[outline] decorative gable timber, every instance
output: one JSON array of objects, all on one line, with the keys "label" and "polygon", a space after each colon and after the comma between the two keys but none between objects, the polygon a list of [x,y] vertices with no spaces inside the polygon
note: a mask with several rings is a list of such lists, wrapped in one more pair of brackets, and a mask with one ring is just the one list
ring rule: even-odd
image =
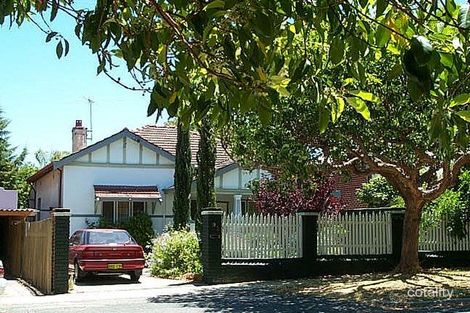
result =
[{"label": "decorative gable timber", "polygon": [[[158,158],[158,154],[169,160],[174,162],[175,157],[167,151],[149,142],[143,138],[136,134],[130,131],[126,127],[122,131],[100,141],[83,149],[64,158],[58,161],[53,162],[53,169],[61,168],[65,165],[78,160],[83,157],[87,158],[87,155],[90,155],[89,159],[91,159],[92,153],[98,150],[98,149],[105,148],[109,150],[109,146],[113,143],[122,139],[123,141],[131,140],[138,143],[152,151],[157,152],[157,160]],[[126,160],[126,155],[123,155],[123,160]]]}]

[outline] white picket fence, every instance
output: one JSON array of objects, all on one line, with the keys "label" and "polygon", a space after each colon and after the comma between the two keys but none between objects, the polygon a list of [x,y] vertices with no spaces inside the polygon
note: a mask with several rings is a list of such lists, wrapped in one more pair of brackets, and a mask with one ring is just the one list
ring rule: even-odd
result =
[{"label": "white picket fence", "polygon": [[261,259],[294,258],[301,257],[301,217],[297,215],[285,216],[261,215],[224,215],[222,221],[222,259]]},{"label": "white picket fence", "polygon": [[[295,258],[302,257],[302,228],[300,215],[281,216],[263,215],[224,215],[222,219],[222,259],[262,259]],[[317,252],[319,256],[386,255],[392,253],[392,223],[391,212],[383,211],[356,211],[340,214],[333,217],[320,215],[318,219],[317,246]],[[452,237],[446,228],[447,221],[443,220],[439,225],[420,231],[420,240],[419,247],[420,251],[433,251],[437,252],[454,251],[470,251],[470,236],[462,239]],[[467,232],[470,234],[470,223],[467,223]]]},{"label": "white picket fence", "polygon": [[339,215],[334,217],[320,216],[318,222],[317,245],[317,251],[318,255],[326,256],[331,255],[383,255],[392,253],[392,229],[391,216],[390,212],[359,212],[359,211]]},{"label": "white picket fence", "polygon": [[[469,235],[464,238],[457,238],[452,236],[447,229],[447,225],[448,221],[445,217],[440,223],[436,225],[426,229],[420,230],[419,246],[419,250],[424,251],[444,252],[449,251],[470,251],[470,235]],[[470,234],[470,222],[466,224],[466,230],[467,234]]]}]

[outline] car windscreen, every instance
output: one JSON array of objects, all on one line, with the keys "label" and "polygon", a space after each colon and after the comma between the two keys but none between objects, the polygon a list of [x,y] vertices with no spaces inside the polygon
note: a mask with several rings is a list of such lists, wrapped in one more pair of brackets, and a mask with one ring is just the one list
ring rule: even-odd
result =
[{"label": "car windscreen", "polygon": [[87,233],[87,241],[86,239],[87,244],[96,245],[119,244],[134,244],[135,242],[131,236],[127,232],[123,231],[109,231],[103,232],[91,231]]}]

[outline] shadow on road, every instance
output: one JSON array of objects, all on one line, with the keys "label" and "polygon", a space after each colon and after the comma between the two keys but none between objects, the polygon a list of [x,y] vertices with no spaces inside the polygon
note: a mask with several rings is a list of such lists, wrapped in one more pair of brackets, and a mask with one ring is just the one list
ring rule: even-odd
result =
[{"label": "shadow on road", "polygon": [[388,312],[379,308],[374,308],[352,301],[337,300],[320,297],[296,295],[286,295],[273,293],[272,289],[254,284],[250,285],[203,290],[196,293],[191,293],[160,296],[148,299],[149,302],[156,303],[170,303],[189,308],[205,308],[206,312],[252,312],[254,313],[289,312]]},{"label": "shadow on road", "polygon": [[109,275],[88,275],[83,281],[75,283],[78,286],[86,286],[109,285],[123,285],[140,284],[140,282],[135,282],[130,280],[129,277],[125,276]]}]

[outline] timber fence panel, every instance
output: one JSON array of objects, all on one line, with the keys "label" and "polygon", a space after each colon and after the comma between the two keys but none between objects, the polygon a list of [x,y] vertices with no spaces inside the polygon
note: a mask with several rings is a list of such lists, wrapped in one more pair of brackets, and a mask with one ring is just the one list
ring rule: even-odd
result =
[{"label": "timber fence panel", "polygon": [[222,259],[265,259],[288,258],[296,258],[301,257],[301,217],[296,215],[285,216],[271,215],[237,215],[229,214],[222,217]]}]

